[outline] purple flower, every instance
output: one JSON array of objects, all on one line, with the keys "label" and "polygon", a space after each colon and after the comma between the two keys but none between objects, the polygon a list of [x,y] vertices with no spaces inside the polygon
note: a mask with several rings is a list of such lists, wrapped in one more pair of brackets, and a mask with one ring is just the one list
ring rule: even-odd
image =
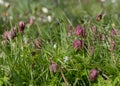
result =
[{"label": "purple flower", "polygon": [[57,63],[56,65],[56,63],[52,61],[53,62],[51,62],[49,67],[51,72],[56,73],[59,67]]},{"label": "purple flower", "polygon": [[5,31],[3,36],[4,40],[8,40],[9,38],[9,31]]},{"label": "purple flower", "polygon": [[15,35],[16,37],[16,32],[15,34],[14,30],[10,30],[12,31],[6,31],[3,36],[4,40],[14,39]]},{"label": "purple flower", "polygon": [[78,50],[79,50],[83,47],[84,43],[82,40],[75,40],[72,45],[73,45],[74,48]]},{"label": "purple flower", "polygon": [[10,38],[13,39],[16,37],[16,32],[13,30],[12,29],[9,33]]},{"label": "purple flower", "polygon": [[110,36],[114,36],[117,35],[117,31],[115,29],[111,29],[110,32]]},{"label": "purple flower", "polygon": [[86,29],[82,28],[81,33],[82,33],[82,37],[85,37],[85,30]]},{"label": "purple flower", "polygon": [[94,51],[94,46],[90,46],[89,49],[90,56],[91,55],[93,55]]},{"label": "purple flower", "polygon": [[95,80],[98,76],[98,70],[94,69],[92,69],[91,68],[89,77],[90,81],[91,81]]},{"label": "purple flower", "polygon": [[82,35],[82,37],[85,37],[85,29],[79,25],[77,25],[75,29],[75,33],[77,37],[78,36]]},{"label": "purple flower", "polygon": [[20,32],[22,34],[24,34],[25,25],[26,24],[22,21],[19,22]]}]

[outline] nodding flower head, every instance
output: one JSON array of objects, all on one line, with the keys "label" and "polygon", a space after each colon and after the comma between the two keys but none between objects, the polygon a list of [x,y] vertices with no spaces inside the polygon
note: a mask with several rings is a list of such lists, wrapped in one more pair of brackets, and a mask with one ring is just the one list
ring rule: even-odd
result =
[{"label": "nodding flower head", "polygon": [[72,45],[73,45],[74,48],[78,50],[79,50],[84,46],[84,42],[81,40],[75,40]]},{"label": "nodding flower head", "polygon": [[50,65],[49,67],[51,72],[56,73],[59,67],[58,64],[52,61],[51,60]]},{"label": "nodding flower head", "polygon": [[9,31],[5,31],[3,35],[4,40],[8,40],[9,38]]},{"label": "nodding flower head", "polygon": [[26,24],[22,21],[19,22],[20,32],[22,34],[24,34],[25,25]]},{"label": "nodding flower head", "polygon": [[14,30],[10,30],[12,31],[8,31],[4,32],[3,39],[4,37],[4,40],[14,39],[15,36],[16,38],[16,32],[15,34]]},{"label": "nodding flower head", "polygon": [[90,81],[91,81],[95,80],[98,76],[98,70],[96,69],[92,69],[91,68],[89,77]]},{"label": "nodding flower head", "polygon": [[12,31],[9,31],[9,36],[12,40],[13,39],[16,37],[16,32],[14,30],[10,30]]},{"label": "nodding flower head", "polygon": [[75,32],[76,36],[80,36],[80,34],[83,38],[85,35],[85,29],[79,25],[77,25],[75,29]]}]

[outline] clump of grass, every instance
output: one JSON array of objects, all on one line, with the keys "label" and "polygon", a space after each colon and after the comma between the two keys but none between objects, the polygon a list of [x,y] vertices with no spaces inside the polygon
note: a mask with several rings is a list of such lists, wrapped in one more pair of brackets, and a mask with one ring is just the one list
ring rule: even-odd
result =
[{"label": "clump of grass", "polygon": [[75,1],[69,0],[70,1],[50,0],[52,1],[44,0],[46,1],[41,0],[33,1],[34,0],[16,1],[10,0],[9,2],[10,6],[8,7],[1,6],[0,25],[0,39],[1,43],[0,48],[0,86],[12,85],[16,85],[21,86],[26,85],[26,86],[30,85],[35,86],[35,85],[46,86],[88,86],[92,85],[93,86],[97,85],[99,86],[103,85],[108,86],[119,86],[120,76],[120,69],[119,50],[120,52],[119,46],[120,42],[119,37],[120,32],[119,31],[119,1],[116,3],[112,3],[107,1],[103,2],[95,0],[83,2],[79,0]]}]

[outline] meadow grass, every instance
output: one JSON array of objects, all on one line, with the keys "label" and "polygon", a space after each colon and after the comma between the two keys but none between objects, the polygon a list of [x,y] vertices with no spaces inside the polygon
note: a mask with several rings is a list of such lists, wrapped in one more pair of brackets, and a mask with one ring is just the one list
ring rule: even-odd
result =
[{"label": "meadow grass", "polygon": [[[120,38],[119,40],[120,32],[119,30],[120,26],[119,20],[120,18],[120,11],[119,13],[120,5],[120,1],[117,0],[114,4],[109,0],[102,2],[95,0],[83,0],[23,0],[9,0],[10,6],[6,7],[7,6],[0,5],[0,43],[1,41],[0,48],[0,86],[120,86],[120,61],[119,57],[120,47]],[[18,30],[15,33],[15,37],[11,38],[11,35],[8,35],[8,39],[4,34],[6,32],[14,29]],[[24,34],[21,35],[19,22],[23,21],[25,24]],[[75,30],[79,25],[85,32],[81,32],[79,36],[77,36]],[[98,73],[96,76],[92,75],[93,80],[90,79],[91,75],[91,69],[95,69]],[[78,43],[74,42],[79,39]]]}]

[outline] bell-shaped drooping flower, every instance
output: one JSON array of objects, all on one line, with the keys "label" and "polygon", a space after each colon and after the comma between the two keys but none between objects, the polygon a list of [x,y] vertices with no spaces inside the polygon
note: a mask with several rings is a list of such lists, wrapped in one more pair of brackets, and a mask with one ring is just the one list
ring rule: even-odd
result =
[{"label": "bell-shaped drooping flower", "polygon": [[5,31],[3,35],[4,40],[8,40],[9,38],[9,31]]},{"label": "bell-shaped drooping flower", "polygon": [[79,25],[78,24],[75,28],[75,32],[76,36],[79,36],[81,33],[81,26]]},{"label": "bell-shaped drooping flower", "polygon": [[6,31],[3,36],[4,40],[14,39],[15,36],[16,38],[16,32],[15,34],[14,30],[10,30],[12,31]]},{"label": "bell-shaped drooping flower", "polygon": [[97,69],[92,69],[91,68],[89,77],[90,81],[91,81],[95,80],[98,76],[98,72],[99,73]]},{"label": "bell-shaped drooping flower", "polygon": [[25,24],[23,21],[20,21],[19,24],[20,29],[20,33],[23,35],[24,34]]},{"label": "bell-shaped drooping flower", "polygon": [[76,36],[80,36],[81,35],[83,37],[85,37],[85,29],[79,25],[77,25],[75,29],[75,32]]},{"label": "bell-shaped drooping flower", "polygon": [[35,39],[33,43],[34,43],[34,47],[40,49],[41,49],[42,45],[42,41],[39,39]]},{"label": "bell-shaped drooping flower", "polygon": [[84,33],[86,33],[84,28],[83,27],[81,31],[82,37],[85,37],[86,34]]},{"label": "bell-shaped drooping flower", "polygon": [[84,46],[84,42],[81,40],[75,40],[72,45],[73,45],[74,48],[78,50],[79,50]]},{"label": "bell-shaped drooping flower", "polygon": [[94,54],[94,46],[90,46],[89,49],[89,54],[92,55]]},{"label": "bell-shaped drooping flower", "polygon": [[50,67],[50,71],[53,73],[56,73],[59,68],[58,64],[53,61],[51,61],[50,64],[49,69]]},{"label": "bell-shaped drooping flower", "polygon": [[14,28],[13,30],[9,31],[9,35],[11,39],[14,39],[16,36],[16,32]]}]

